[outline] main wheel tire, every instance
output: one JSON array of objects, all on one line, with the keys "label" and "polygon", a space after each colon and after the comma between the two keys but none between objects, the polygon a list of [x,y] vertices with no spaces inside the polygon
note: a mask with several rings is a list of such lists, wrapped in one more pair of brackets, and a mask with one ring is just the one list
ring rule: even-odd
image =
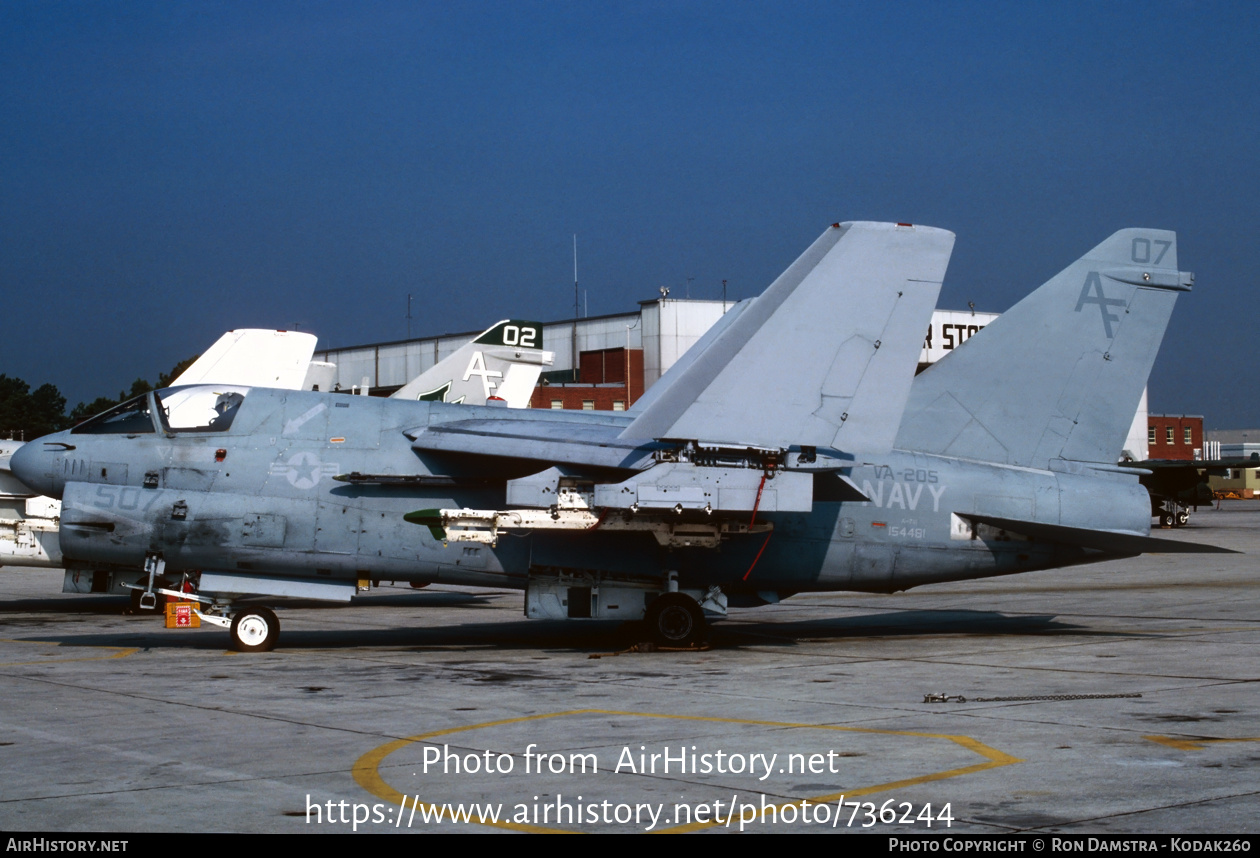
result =
[{"label": "main wheel tire", "polygon": [[233,619],[230,631],[233,649],[240,652],[268,652],[274,648],[279,635],[279,622],[274,612],[266,608],[251,608],[240,612]]},{"label": "main wheel tire", "polygon": [[663,646],[686,647],[698,642],[704,637],[707,627],[701,608],[695,600],[681,593],[667,593],[660,596],[648,607],[645,620],[655,643]]},{"label": "main wheel tire", "polygon": [[1188,525],[1189,514],[1186,510],[1179,510],[1176,514],[1176,526],[1181,527]]},{"label": "main wheel tire", "polygon": [[1174,526],[1174,518],[1171,513],[1163,512],[1159,515],[1160,526],[1163,528],[1170,528]]}]

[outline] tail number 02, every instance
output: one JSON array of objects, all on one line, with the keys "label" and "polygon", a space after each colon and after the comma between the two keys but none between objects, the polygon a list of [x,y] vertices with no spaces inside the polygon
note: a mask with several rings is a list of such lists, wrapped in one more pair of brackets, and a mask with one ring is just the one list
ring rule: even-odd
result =
[{"label": "tail number 02", "polygon": [[525,348],[534,348],[537,336],[537,329],[530,327],[521,327],[514,325],[508,325],[503,328],[502,336],[504,345],[511,346],[519,346]]}]

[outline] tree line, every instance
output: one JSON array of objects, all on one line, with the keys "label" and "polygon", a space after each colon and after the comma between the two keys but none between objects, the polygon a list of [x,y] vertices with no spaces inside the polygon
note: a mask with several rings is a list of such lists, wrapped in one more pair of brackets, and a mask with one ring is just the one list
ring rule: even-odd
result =
[{"label": "tree line", "polygon": [[170,372],[160,374],[157,383],[153,384],[142,378],[137,378],[127,390],[120,391],[117,397],[101,396],[89,402],[80,402],[66,413],[67,401],[55,385],[46,383],[32,391],[29,384],[21,379],[0,373],[0,439],[29,440],[73,426],[122,402],[156,388],[165,387],[197,359],[196,355],[178,363]]}]

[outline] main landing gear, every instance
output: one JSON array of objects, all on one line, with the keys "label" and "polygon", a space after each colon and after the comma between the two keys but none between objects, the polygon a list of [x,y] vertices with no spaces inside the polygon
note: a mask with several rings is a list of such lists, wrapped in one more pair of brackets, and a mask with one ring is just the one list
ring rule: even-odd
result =
[{"label": "main landing gear", "polygon": [[648,605],[644,621],[654,642],[660,646],[675,647],[689,647],[703,640],[708,630],[702,609],[695,600],[682,592],[663,593]]},{"label": "main landing gear", "polygon": [[1163,528],[1183,527],[1187,525],[1189,517],[1189,510],[1180,504],[1168,503],[1163,506],[1159,512],[1159,524]]}]

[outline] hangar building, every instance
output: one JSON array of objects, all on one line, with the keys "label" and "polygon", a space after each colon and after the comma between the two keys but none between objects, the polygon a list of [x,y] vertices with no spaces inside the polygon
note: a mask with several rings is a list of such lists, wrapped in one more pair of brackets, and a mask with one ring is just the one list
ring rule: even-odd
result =
[{"label": "hangar building", "polygon": [[[531,401],[531,407],[564,409],[625,410],[713,325],[734,302],[713,300],[662,298],[639,302],[638,311],[543,323],[543,348],[555,352],[555,364],[544,373]],[[334,391],[366,386],[374,393],[387,396],[479,335],[481,330],[316,351],[314,360],[335,364]],[[969,311],[936,310],[926,335],[919,370],[944,357],[999,315]],[[1147,459],[1147,409],[1145,392],[1124,449],[1135,459]]]}]

